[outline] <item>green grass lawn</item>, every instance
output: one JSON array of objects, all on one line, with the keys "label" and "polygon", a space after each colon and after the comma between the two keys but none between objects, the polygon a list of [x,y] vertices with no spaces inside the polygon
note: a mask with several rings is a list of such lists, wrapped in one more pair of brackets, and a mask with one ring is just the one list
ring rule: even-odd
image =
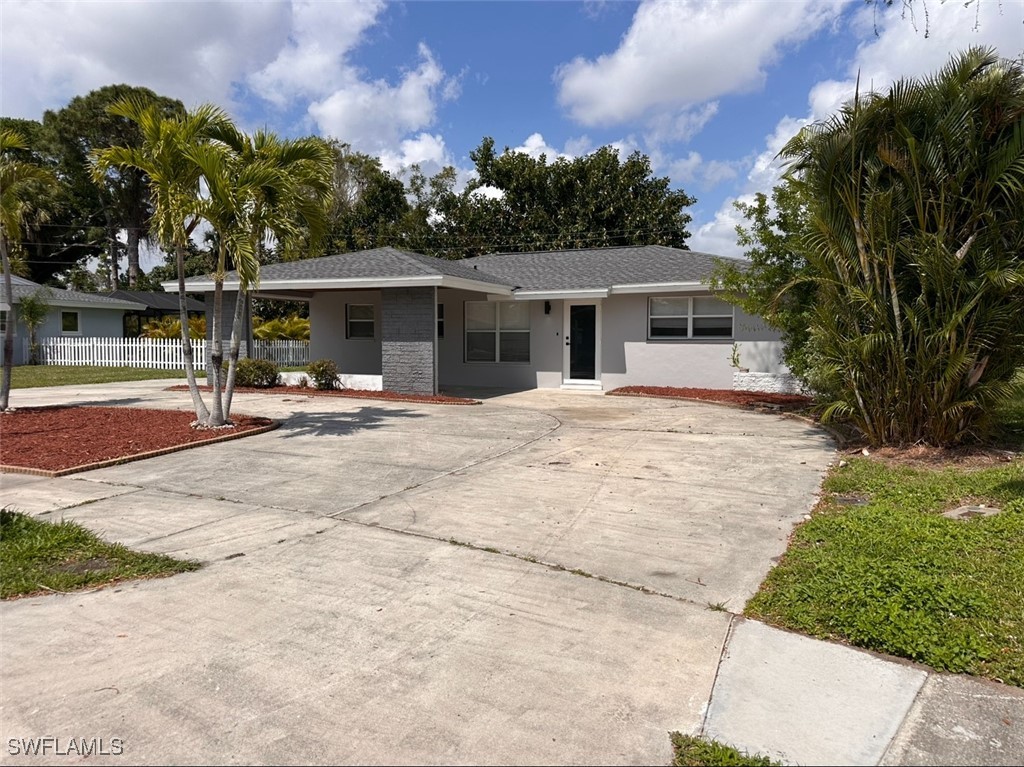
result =
[{"label": "green grass lawn", "polygon": [[198,569],[200,564],[194,561],[178,560],[167,556],[133,551],[120,544],[107,543],[73,521],[51,523],[3,508],[0,512],[0,598],[6,599],[31,594],[70,591],[130,579],[157,577]]},{"label": "green grass lawn", "polygon": [[[184,370],[159,370],[139,368],[86,366],[26,365],[12,368],[12,389],[50,386],[75,385],[173,378],[184,378]],[[203,377],[203,372],[197,372],[198,376]]]},{"label": "green grass lawn", "polygon": [[673,749],[673,766],[678,767],[770,767],[780,764],[760,755],[750,756],[736,749],[717,742],[673,732],[670,736]]},{"label": "green grass lawn", "polygon": [[[871,459],[857,458],[841,469],[834,469],[824,483],[825,495],[809,521],[796,529],[789,549],[746,608],[746,614],[778,626],[918,661],[945,671],[970,673],[1024,687],[1024,464],[1021,460],[984,470],[893,468]],[[961,521],[944,518],[940,513],[965,503],[994,505],[1003,508],[998,516]],[[842,498],[865,502],[858,506],[840,502]]]}]

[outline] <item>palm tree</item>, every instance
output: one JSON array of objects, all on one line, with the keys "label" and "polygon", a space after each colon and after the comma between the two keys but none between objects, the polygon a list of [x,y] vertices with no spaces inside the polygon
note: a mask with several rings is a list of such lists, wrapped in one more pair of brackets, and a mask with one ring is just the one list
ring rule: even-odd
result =
[{"label": "palm tree", "polygon": [[[249,289],[258,284],[260,251],[271,238],[286,256],[298,241],[314,241],[325,230],[326,212],[330,203],[330,186],[333,158],[328,144],[319,139],[282,140],[272,133],[259,131],[250,137],[237,131],[223,130],[218,135],[221,144],[198,147],[190,155],[202,172],[207,192],[198,209],[217,234],[217,265],[215,279],[212,354],[214,393],[212,423],[229,419],[241,339],[241,318]],[[224,398],[221,404],[221,365],[223,361],[223,333],[221,326],[223,282],[229,260],[237,271],[239,282],[229,345],[227,377],[223,384]]]},{"label": "palm tree", "polygon": [[0,266],[3,272],[3,303],[7,308],[3,346],[2,376],[0,380],[0,412],[8,408],[13,362],[13,293],[9,247],[9,237],[20,239],[21,221],[24,209],[23,194],[34,184],[55,180],[50,172],[31,163],[18,159],[14,152],[28,148],[24,139],[17,131],[0,130]]},{"label": "palm tree", "polygon": [[112,105],[111,113],[131,120],[138,125],[142,135],[140,147],[114,147],[96,151],[93,155],[94,175],[101,178],[108,169],[130,167],[139,169],[148,176],[153,207],[151,230],[162,245],[175,253],[177,263],[179,310],[185,372],[198,424],[210,425],[210,412],[203,401],[196,380],[192,345],[189,337],[185,287],[185,254],[191,233],[200,220],[196,210],[199,196],[201,171],[188,153],[212,141],[213,137],[230,126],[230,121],[223,111],[211,105],[204,105],[182,116],[168,116],[156,104],[137,98],[129,98]]},{"label": "palm tree", "polygon": [[898,80],[885,94],[860,95],[829,120],[803,130],[781,152],[792,163],[787,179],[805,194],[811,216],[801,244],[815,276],[818,297],[811,325],[811,345],[817,361],[817,384],[831,400],[823,414],[850,419],[872,442],[950,444],[983,435],[992,404],[1011,393],[1014,368],[1024,362],[1024,114],[1024,69],[1020,62],[1000,61],[994,51],[975,48],[955,57],[931,78]]}]

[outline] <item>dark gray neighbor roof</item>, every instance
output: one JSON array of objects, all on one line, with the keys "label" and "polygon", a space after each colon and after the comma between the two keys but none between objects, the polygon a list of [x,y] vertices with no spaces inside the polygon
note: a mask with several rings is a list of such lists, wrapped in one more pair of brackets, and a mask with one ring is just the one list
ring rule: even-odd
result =
[{"label": "dark gray neighbor roof", "polygon": [[657,245],[570,250],[491,254],[468,259],[460,263],[470,266],[476,266],[499,279],[513,285],[521,291],[550,291],[604,289],[614,286],[674,283],[699,283],[709,277],[719,256]]},{"label": "dark gray neighbor roof", "polygon": [[[53,305],[79,307],[89,307],[132,310],[141,310],[145,308],[143,304],[128,300],[109,297],[105,295],[96,293],[86,293],[70,290],[47,287],[46,301]],[[17,304],[21,298],[32,295],[43,286],[28,279],[12,275],[12,303]],[[3,290],[0,286],[0,301],[3,301]]]},{"label": "dark gray neighbor roof", "polygon": [[[162,311],[177,312],[179,308],[178,294],[153,291],[133,291],[119,290],[105,294],[109,297],[127,301],[132,301],[143,305],[147,308]],[[186,301],[187,312],[205,312],[205,303],[187,296]]]},{"label": "dark gray neighbor roof", "polygon": [[[282,280],[297,281],[320,280],[371,279],[413,277],[450,276],[508,287],[505,283],[459,262],[436,258],[390,247],[303,260],[272,264],[260,268],[260,284]],[[209,276],[189,278],[185,284],[210,282]],[[237,280],[237,272],[229,272],[224,281],[229,284]]]}]

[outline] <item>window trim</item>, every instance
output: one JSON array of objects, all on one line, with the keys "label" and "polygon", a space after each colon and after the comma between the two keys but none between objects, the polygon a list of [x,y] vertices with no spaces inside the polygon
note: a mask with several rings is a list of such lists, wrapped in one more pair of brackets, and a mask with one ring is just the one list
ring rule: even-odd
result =
[{"label": "window trim", "polygon": [[[81,318],[81,313],[79,310],[67,309],[69,310],[62,309],[59,313],[60,331],[62,335],[82,335]],[[64,328],[64,316],[73,314],[76,318],[76,329],[72,331],[66,330]]]},{"label": "window trim", "polygon": [[[502,329],[500,304],[518,303],[511,301],[463,301],[463,363],[473,365],[532,365],[532,343],[530,339],[532,331],[532,313],[531,302],[526,302],[528,327],[524,329]],[[472,333],[491,333],[494,337],[495,357],[490,360],[468,360],[468,334]],[[528,341],[527,350],[528,354],[526,360],[501,360],[501,338],[503,334],[526,334]],[[470,304],[480,304],[492,306],[494,310],[494,328],[490,330],[469,330],[468,325],[466,307]]]},{"label": "window trim", "polygon": [[[371,303],[345,303],[345,336],[346,340],[357,341],[376,341],[376,306]],[[369,319],[353,319],[350,315],[350,309],[355,306],[362,307],[370,307],[373,316]],[[363,324],[369,324],[374,332],[369,336],[352,336],[352,322]]]},{"label": "window trim", "polygon": [[[735,305],[730,305],[731,312],[727,314],[694,314],[694,299],[699,298],[718,298],[712,295],[687,296],[681,295],[666,295],[652,296],[648,295],[647,322],[647,341],[660,342],[701,341],[727,341],[735,339],[736,322],[735,313],[736,309]],[[729,335],[696,336],[693,333],[694,325],[693,321],[695,317],[700,318],[728,318],[732,321]],[[651,335],[651,321],[655,318],[679,319],[685,317],[687,321],[686,335],[668,336],[670,335],[655,336]],[[687,315],[652,315],[652,302],[656,298],[670,298],[687,299]]]},{"label": "window trim", "polygon": [[17,337],[18,333],[18,327],[17,318],[12,308],[11,310],[0,310],[0,314],[4,315],[3,320],[0,320],[0,334],[4,334],[6,331],[6,324],[9,320],[13,322],[12,337]]}]

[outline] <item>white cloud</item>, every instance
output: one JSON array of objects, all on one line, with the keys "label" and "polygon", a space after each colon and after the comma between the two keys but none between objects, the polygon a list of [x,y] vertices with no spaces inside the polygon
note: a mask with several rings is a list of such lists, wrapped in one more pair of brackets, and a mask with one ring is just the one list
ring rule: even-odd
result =
[{"label": "white cloud", "polygon": [[422,171],[428,175],[432,175],[446,165],[451,164],[451,159],[442,136],[438,134],[420,133],[415,137],[401,141],[397,150],[385,149],[379,155],[383,169],[397,176],[413,165],[419,165]]},{"label": "white cloud", "polygon": [[351,80],[325,97],[310,104],[308,112],[323,133],[334,136],[363,151],[377,153],[395,144],[402,136],[432,126],[436,120],[437,99],[445,80],[445,72],[426,45],[419,45],[420,64],[415,69],[407,70],[397,84],[393,85],[384,80],[367,81]]},{"label": "white cloud", "polygon": [[719,105],[717,101],[712,101],[690,109],[684,109],[676,113],[664,112],[653,115],[647,122],[647,130],[645,134],[645,139],[648,144],[660,144],[664,142],[686,142],[698,134],[717,113]]},{"label": "white cloud", "polygon": [[766,79],[766,68],[778,58],[782,45],[804,41],[828,23],[849,0],[790,0],[786,2],[706,2],[702,0],[645,0],[638,9],[617,50],[591,61],[580,57],[558,68],[555,75],[559,88],[559,101],[574,119],[586,125],[617,124],[647,116],[653,111],[681,109],[706,102],[726,94],[746,92],[760,88]]},{"label": "white cloud", "polygon": [[70,98],[108,84],[124,82],[150,88],[163,95],[179,98],[189,107],[209,100],[230,108],[233,104],[233,85],[248,72],[263,66],[286,41],[289,7],[283,2],[211,3],[189,3],[186,9],[177,2],[42,2],[3,0],[0,12],[0,110],[4,115],[39,119],[45,109],[62,107]]},{"label": "white cloud", "polygon": [[[933,3],[929,5],[928,38],[924,37],[923,21],[919,18],[916,28],[910,19],[901,18],[899,7],[879,11],[877,18],[878,33],[876,37],[871,9],[863,8],[855,13],[847,31],[860,34],[863,40],[848,68],[847,80],[821,80],[809,90],[807,114],[797,117],[783,116],[765,139],[765,145],[755,158],[742,189],[741,200],[751,201],[755,192],[769,193],[781,176],[784,164],[776,157],[782,148],[805,124],[826,119],[854,95],[859,73],[861,91],[883,91],[897,78],[927,75],[947,63],[952,52],[974,45],[994,46],[1004,57],[1013,58],[1021,54],[1021,13],[1001,4],[984,2],[965,7],[962,3]],[[698,226],[690,243],[694,249],[729,255],[741,255],[735,241],[735,225],[743,220],[732,206],[735,197],[723,202],[712,221]]]},{"label": "white cloud", "polygon": [[743,251],[737,243],[736,226],[745,223],[743,216],[734,206],[736,200],[749,204],[754,201],[753,195],[742,195],[737,198],[731,197],[724,201],[713,220],[697,227],[689,241],[690,247],[696,251],[731,257],[743,257]]},{"label": "white cloud", "polygon": [[364,32],[375,23],[384,3],[379,1],[333,3],[296,0],[292,3],[290,33],[287,43],[278,51],[277,56],[264,67],[250,76],[249,81],[255,93],[280,107],[300,97],[318,96],[350,84],[356,76],[346,61],[346,55],[359,43]]},{"label": "white cloud", "polygon": [[560,152],[547,144],[542,134],[536,132],[527,137],[523,144],[512,149],[511,151],[525,154],[535,159],[539,158],[541,155],[545,155],[548,162],[552,162],[556,160],[560,157],[568,157],[568,154]]}]

